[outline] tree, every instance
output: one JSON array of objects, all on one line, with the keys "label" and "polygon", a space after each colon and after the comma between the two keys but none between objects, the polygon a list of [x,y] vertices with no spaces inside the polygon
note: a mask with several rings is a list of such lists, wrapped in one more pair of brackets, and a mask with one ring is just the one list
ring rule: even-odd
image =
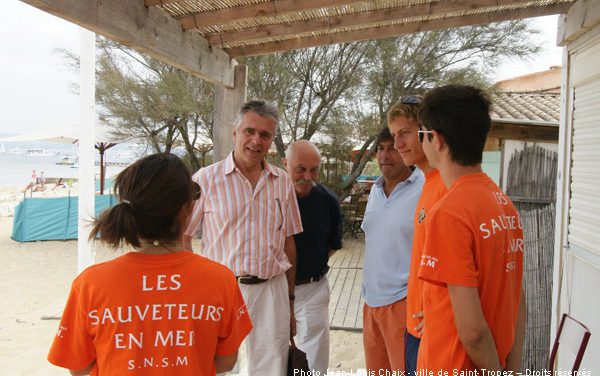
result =
[{"label": "tree", "polygon": [[[114,135],[120,138],[127,137],[146,140],[154,152],[170,152],[175,146],[183,146],[185,153],[184,158],[194,170],[199,169],[203,163],[198,157],[198,151],[204,156],[205,151],[197,148],[200,140],[212,140],[213,132],[213,86],[192,75],[107,39],[97,38],[98,51],[96,73],[96,98],[100,120],[110,127]],[[79,59],[65,50],[61,51],[72,67],[79,68]]]},{"label": "tree", "polygon": [[367,77],[361,99],[365,105],[365,117],[372,119],[371,124],[378,123],[365,141],[353,163],[349,178],[338,186],[337,190],[342,198],[346,196],[355,180],[361,173],[367,162],[372,159],[376,147],[373,143],[379,130],[386,126],[386,114],[391,105],[398,102],[401,96],[413,94],[422,94],[432,87],[453,83],[469,84],[481,87],[489,86],[488,78],[490,71],[504,58],[523,58],[539,52],[540,47],[532,44],[529,37],[537,32],[529,27],[526,21],[521,20],[502,23],[426,32],[375,41],[367,61],[370,63],[365,67]]}]

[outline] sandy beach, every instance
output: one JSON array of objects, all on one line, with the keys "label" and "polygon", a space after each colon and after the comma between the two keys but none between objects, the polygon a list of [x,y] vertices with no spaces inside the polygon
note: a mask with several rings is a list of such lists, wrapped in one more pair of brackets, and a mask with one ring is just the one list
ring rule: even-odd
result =
[{"label": "sandy beach", "polygon": [[[0,256],[3,266],[0,281],[0,376],[35,375],[51,376],[68,374],[65,370],[54,366],[47,362],[46,356],[59,322],[55,318],[62,311],[71,283],[77,272],[77,241],[55,241],[20,243],[10,240],[12,228],[14,206],[23,197],[18,188],[0,188]],[[364,368],[364,357],[362,349],[362,333],[339,330],[332,331],[330,365],[330,370],[349,371]],[[95,246],[97,262],[105,261],[120,255],[122,251],[113,251],[99,244]],[[41,197],[44,193],[38,194],[34,193],[34,197]],[[61,193],[45,193],[54,196]]]}]

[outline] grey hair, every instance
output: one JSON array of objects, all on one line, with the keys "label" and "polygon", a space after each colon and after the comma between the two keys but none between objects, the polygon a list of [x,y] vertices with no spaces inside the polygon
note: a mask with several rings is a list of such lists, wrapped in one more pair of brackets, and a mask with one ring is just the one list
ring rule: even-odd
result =
[{"label": "grey hair", "polygon": [[299,140],[289,144],[285,152],[286,159],[290,159],[296,151],[297,148],[303,145],[312,148],[319,157],[320,159],[321,155],[319,148],[311,142],[307,140]]},{"label": "grey hair", "polygon": [[263,100],[252,100],[243,104],[234,122],[234,126],[237,130],[240,127],[242,120],[243,115],[249,112],[253,112],[262,117],[269,118],[275,121],[277,131],[279,123],[279,115],[277,107],[271,103],[267,102]]}]

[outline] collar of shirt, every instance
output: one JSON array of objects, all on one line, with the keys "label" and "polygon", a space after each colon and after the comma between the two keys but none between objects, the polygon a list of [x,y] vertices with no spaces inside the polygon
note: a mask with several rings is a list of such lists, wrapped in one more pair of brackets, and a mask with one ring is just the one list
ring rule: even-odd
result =
[{"label": "collar of shirt", "polygon": [[[394,194],[397,190],[406,185],[410,183],[413,183],[423,174],[420,169],[416,168],[412,170],[412,172],[407,179],[397,184],[394,188],[394,189],[390,195],[390,196]],[[374,184],[382,189],[384,184],[385,180],[383,176],[380,176],[375,182]]]},{"label": "collar of shirt", "polygon": [[[227,175],[233,172],[237,167],[235,166],[235,162],[233,156],[233,152],[230,152],[225,161],[225,174]],[[262,162],[264,170],[268,173],[266,174],[271,174],[275,176],[279,176],[279,173],[274,169],[271,166],[264,158]]]}]

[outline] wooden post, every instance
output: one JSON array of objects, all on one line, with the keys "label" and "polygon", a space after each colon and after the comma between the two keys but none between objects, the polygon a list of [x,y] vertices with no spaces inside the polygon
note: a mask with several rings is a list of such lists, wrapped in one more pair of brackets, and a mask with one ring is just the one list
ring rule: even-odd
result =
[{"label": "wooden post", "polygon": [[95,126],[95,34],[82,28],[81,33],[80,98],[80,115],[79,160],[79,184],[78,207],[78,273],[95,263],[95,253],[88,238],[91,231],[91,220],[95,215],[94,151]]},{"label": "wooden post", "polygon": [[230,89],[221,86],[217,86],[215,91],[214,122],[214,136],[213,163],[224,159],[233,148],[233,134],[235,118],[239,110],[246,100],[247,68],[245,65],[236,65],[234,75],[234,88]]}]

